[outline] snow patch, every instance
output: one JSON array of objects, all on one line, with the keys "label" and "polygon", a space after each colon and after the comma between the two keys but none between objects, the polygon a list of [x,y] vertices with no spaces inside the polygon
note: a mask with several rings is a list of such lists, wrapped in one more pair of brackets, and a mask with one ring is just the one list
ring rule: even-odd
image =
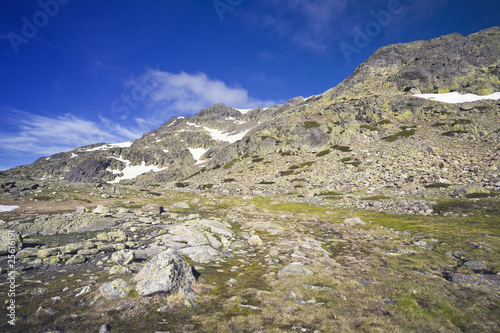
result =
[{"label": "snow patch", "polygon": [[251,111],[252,110],[256,109],[255,108],[247,109],[241,109],[233,108],[243,114],[245,114]]},{"label": "snow patch", "polygon": [[212,139],[221,141],[225,141],[231,143],[232,143],[236,142],[242,139],[250,130],[250,129],[247,130],[239,133],[233,134],[225,133],[219,130],[205,127],[203,128],[211,135]]},{"label": "snow patch", "polygon": [[193,157],[196,161],[195,165],[197,165],[205,163],[207,161],[201,160],[201,158],[208,150],[209,149],[202,148],[188,148]]},{"label": "snow patch", "polygon": [[169,153],[169,150],[164,149],[163,152],[165,153]]},{"label": "snow patch", "polygon": [[19,206],[9,205],[0,205],[0,212],[9,212],[14,210],[18,208],[19,208]]},{"label": "snow patch", "polygon": [[104,144],[104,145],[89,149],[83,151],[86,151],[84,152],[103,150],[108,150],[114,148],[129,148],[132,146],[133,142],[134,141],[131,141],[127,142],[111,144]]},{"label": "snow patch", "polygon": [[70,158],[73,158],[78,156],[80,155],[78,155],[74,153],[73,152]]},{"label": "snow patch", "polygon": [[115,157],[110,157],[122,162],[126,165],[124,169],[120,171],[121,170],[116,170],[106,169],[114,174],[123,174],[123,176],[117,177],[112,181],[108,181],[108,183],[118,183],[123,180],[133,179],[140,175],[151,171],[156,172],[162,171],[168,168],[165,167],[163,168],[156,167],[158,166],[150,165],[146,166],[145,162],[143,160],[141,164],[135,166],[131,165],[131,161],[123,159],[121,155],[119,158]]},{"label": "snow patch", "polygon": [[186,122],[187,125],[196,127],[197,128],[201,127],[201,125],[198,125],[194,123]]},{"label": "snow patch", "polygon": [[247,123],[236,119],[233,117],[228,117],[226,118],[225,119],[225,120],[230,121],[239,125],[241,125]]},{"label": "snow patch", "polygon": [[482,100],[500,100],[500,91],[486,96],[479,96],[475,94],[460,94],[457,92],[449,92],[451,93],[433,94],[417,94],[413,96],[417,97],[447,103],[457,104],[458,103],[472,102]]}]

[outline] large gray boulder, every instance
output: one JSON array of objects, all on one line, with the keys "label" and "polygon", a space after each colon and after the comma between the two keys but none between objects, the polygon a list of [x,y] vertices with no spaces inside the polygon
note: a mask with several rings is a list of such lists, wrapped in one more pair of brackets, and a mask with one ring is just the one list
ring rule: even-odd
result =
[{"label": "large gray boulder", "polygon": [[22,238],[21,234],[19,232],[11,230],[12,231],[6,230],[0,230],[0,255],[9,254],[16,254],[20,250],[21,250],[23,245]]},{"label": "large gray boulder", "polygon": [[185,262],[179,253],[172,249],[167,249],[154,257],[147,263],[135,277],[133,281],[137,282],[136,289],[140,296],[150,296],[162,293],[170,294],[178,292],[189,297],[194,297],[194,293],[191,288],[192,284],[195,280],[192,270],[189,264]]}]

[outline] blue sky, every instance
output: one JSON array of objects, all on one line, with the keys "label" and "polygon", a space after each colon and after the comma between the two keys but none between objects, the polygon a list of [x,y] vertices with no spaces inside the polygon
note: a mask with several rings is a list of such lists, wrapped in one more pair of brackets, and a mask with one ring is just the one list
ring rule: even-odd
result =
[{"label": "blue sky", "polygon": [[193,114],[210,105],[221,102],[237,108],[248,108],[280,103],[293,97],[319,94],[338,84],[379,47],[390,44],[432,38],[454,32],[465,35],[500,24],[500,1],[496,0],[369,0],[181,0],[2,0],[0,4],[0,170],[31,163],[38,158],[92,143],[128,141],[160,126],[172,116]]}]

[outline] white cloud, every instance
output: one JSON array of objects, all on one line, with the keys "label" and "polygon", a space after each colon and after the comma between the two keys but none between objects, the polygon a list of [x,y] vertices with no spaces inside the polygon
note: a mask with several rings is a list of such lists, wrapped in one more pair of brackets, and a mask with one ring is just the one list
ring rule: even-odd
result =
[{"label": "white cloud", "polygon": [[183,72],[178,74],[166,72],[158,70],[150,70],[146,75],[151,77],[156,84],[150,94],[152,102],[152,107],[158,110],[174,110],[178,113],[193,114],[198,112],[203,109],[215,104],[220,103],[237,108],[246,108],[265,107],[275,103],[270,100],[265,101],[250,97],[247,90],[240,87],[230,87],[220,80],[216,80],[209,78],[205,73],[190,74]]},{"label": "white cloud", "polygon": [[92,121],[82,119],[70,114],[52,117],[48,116],[34,114],[10,108],[2,108],[1,112],[7,115],[3,123],[10,127],[6,132],[1,134],[0,139],[1,150],[6,152],[23,153],[37,155],[49,155],[59,152],[71,150],[84,145],[102,142],[119,142],[129,140],[137,137],[136,134],[130,131],[125,131],[115,124],[114,130],[110,127],[114,125],[111,123],[104,123],[100,124]]}]

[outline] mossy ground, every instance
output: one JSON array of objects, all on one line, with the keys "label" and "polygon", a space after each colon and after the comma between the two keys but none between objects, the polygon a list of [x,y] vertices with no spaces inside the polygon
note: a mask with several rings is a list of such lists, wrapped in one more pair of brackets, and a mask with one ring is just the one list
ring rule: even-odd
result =
[{"label": "mossy ground", "polygon": [[[497,197],[439,201],[437,208],[440,212],[453,212],[459,216],[400,216],[360,210],[348,210],[302,203],[287,203],[287,195],[270,197],[256,197],[247,201],[237,197],[218,197],[210,204],[175,210],[179,214],[199,213],[204,217],[225,219],[229,216],[237,216],[229,220],[236,235],[243,232],[260,235],[264,246],[251,246],[239,235],[220,261],[209,264],[189,263],[201,267],[195,289],[197,295],[195,308],[188,308],[177,297],[157,295],[151,298],[142,297],[132,292],[125,299],[114,301],[99,299],[92,303],[100,284],[119,277],[131,282],[134,274],[111,276],[92,261],[72,267],[56,266],[41,270],[30,270],[19,276],[19,291],[16,297],[17,313],[21,319],[14,328],[2,323],[1,330],[8,332],[32,332],[56,329],[65,332],[96,331],[105,321],[110,324],[112,332],[150,332],[159,331],[182,332],[281,332],[306,330],[328,332],[494,332],[500,325],[500,296],[449,282],[443,276],[443,271],[455,271],[467,274],[474,273],[446,253],[461,250],[467,252],[467,257],[483,261],[494,274],[499,273],[500,221]],[[130,194],[114,204],[132,200],[137,206],[145,202],[165,205],[197,198],[195,194],[162,192],[162,196],[143,198]],[[32,237],[39,242],[63,244],[94,236],[90,234]],[[278,272],[287,264],[299,260],[314,274],[278,276]],[[343,220],[354,215],[367,223],[351,227],[342,225]],[[91,284],[91,293],[75,298],[76,290]],[[32,296],[30,291],[38,287],[48,288],[47,294]],[[423,249],[414,244],[418,241],[426,241],[434,249]],[[57,310],[54,316],[38,310],[40,306]],[[164,313],[156,310],[167,305],[171,306]],[[470,244],[478,244],[493,250],[487,251]],[[321,242],[321,247],[315,247],[314,241]],[[61,301],[54,301],[52,297],[61,297]]]}]

